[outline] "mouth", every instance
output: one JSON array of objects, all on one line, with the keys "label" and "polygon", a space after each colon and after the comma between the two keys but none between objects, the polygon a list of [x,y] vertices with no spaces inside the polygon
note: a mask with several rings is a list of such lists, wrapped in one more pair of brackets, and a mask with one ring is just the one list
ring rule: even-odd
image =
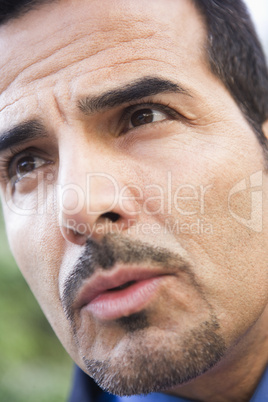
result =
[{"label": "mouth", "polygon": [[126,289],[127,288],[130,286],[131,286],[135,283],[137,282],[135,281],[130,281],[120,286],[114,288],[108,289],[107,290],[108,292],[112,292]]},{"label": "mouth", "polygon": [[89,279],[82,288],[78,296],[75,309],[88,312],[96,319],[102,321],[113,320],[139,312],[147,306],[157,293],[159,288],[170,274],[164,274],[158,270],[126,267],[116,268],[107,274],[100,273]]}]

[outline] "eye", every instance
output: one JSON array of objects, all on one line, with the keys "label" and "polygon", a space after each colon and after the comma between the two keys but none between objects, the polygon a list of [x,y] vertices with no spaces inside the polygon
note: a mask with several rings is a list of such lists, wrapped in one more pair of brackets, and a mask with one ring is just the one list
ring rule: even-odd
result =
[{"label": "eye", "polygon": [[145,103],[133,105],[130,106],[125,109],[121,118],[121,124],[122,129],[121,133],[125,133],[130,130],[137,128],[141,126],[153,124],[158,122],[160,123],[164,121],[171,120],[181,120],[182,116],[172,108],[166,105],[157,103],[149,102],[150,103]]},{"label": "eye", "polygon": [[165,120],[168,118],[167,114],[160,111],[156,109],[150,108],[142,108],[138,110],[134,111],[130,117],[128,129],[134,128],[143,125]]},{"label": "eye", "polygon": [[41,167],[46,164],[51,163],[51,162],[46,160],[42,157],[25,153],[27,154],[19,154],[13,158],[10,162],[8,170],[9,172],[9,177],[14,179],[18,182],[19,181],[30,173]]}]

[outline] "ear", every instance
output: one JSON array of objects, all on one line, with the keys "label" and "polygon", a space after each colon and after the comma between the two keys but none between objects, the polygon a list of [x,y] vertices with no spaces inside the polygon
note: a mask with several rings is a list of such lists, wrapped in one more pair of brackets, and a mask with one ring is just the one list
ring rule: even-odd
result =
[{"label": "ear", "polygon": [[268,141],[268,120],[267,120],[263,123],[262,128],[262,130],[264,134],[264,135]]}]

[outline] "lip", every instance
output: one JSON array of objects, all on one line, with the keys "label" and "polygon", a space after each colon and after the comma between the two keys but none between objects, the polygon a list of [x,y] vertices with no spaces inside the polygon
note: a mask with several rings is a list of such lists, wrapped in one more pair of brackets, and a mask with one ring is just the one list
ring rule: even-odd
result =
[{"label": "lip", "polygon": [[[163,281],[171,273],[166,273],[159,269],[147,269],[139,267],[115,267],[110,273],[96,273],[93,277],[88,279],[80,291],[75,304],[75,309],[81,310],[85,309],[91,313],[96,319],[103,320],[112,320],[138,312],[150,301]],[[111,290],[124,285],[129,282],[135,282],[124,289]]]}]

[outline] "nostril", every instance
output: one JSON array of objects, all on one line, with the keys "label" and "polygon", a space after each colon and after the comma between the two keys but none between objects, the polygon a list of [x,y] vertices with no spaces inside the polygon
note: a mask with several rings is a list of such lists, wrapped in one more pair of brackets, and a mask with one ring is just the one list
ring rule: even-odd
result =
[{"label": "nostril", "polygon": [[120,219],[120,215],[116,213],[112,212],[108,212],[103,214],[102,213],[102,218],[108,219],[112,222],[114,223],[118,221]]}]

